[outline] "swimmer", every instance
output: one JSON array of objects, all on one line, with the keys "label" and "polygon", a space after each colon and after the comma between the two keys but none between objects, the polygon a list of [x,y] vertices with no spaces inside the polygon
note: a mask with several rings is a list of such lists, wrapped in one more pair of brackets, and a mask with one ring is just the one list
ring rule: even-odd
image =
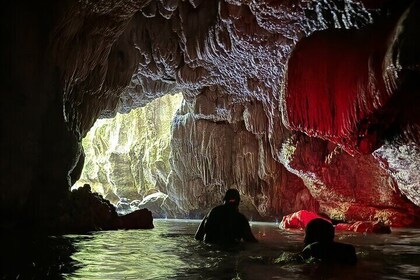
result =
[{"label": "swimmer", "polygon": [[240,196],[238,190],[234,189],[228,189],[223,199],[223,204],[215,207],[205,216],[198,229],[195,235],[196,240],[204,241],[205,243],[220,244],[230,244],[243,241],[246,242],[258,242],[251,230],[248,220],[244,215],[240,213],[238,208],[240,201]]},{"label": "swimmer", "polygon": [[334,241],[334,226],[329,222],[320,218],[315,218],[306,225],[304,243],[305,246],[303,250],[300,254],[300,256],[303,260],[307,260],[311,258],[324,262],[333,262],[345,264],[351,264],[353,265],[357,263],[357,258],[354,246]]}]

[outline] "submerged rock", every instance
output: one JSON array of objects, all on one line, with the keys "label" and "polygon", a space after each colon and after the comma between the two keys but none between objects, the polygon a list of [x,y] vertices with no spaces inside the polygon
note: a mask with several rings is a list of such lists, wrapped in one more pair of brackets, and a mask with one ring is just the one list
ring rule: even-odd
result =
[{"label": "submerged rock", "polygon": [[153,221],[152,212],[145,208],[143,208],[135,211],[126,215],[120,216],[118,218],[118,223],[117,225],[119,229],[150,229],[154,228]]},{"label": "submerged rock", "polygon": [[107,200],[100,195],[92,192],[90,186],[86,184],[82,187],[72,191],[69,195],[67,200],[62,203],[62,207],[59,209],[61,214],[56,222],[52,221],[46,226],[45,230],[49,232],[61,232],[65,233],[72,232],[82,233],[91,231],[102,230],[129,229],[148,229],[153,228],[153,219],[150,211],[146,209],[140,209],[127,215],[118,216],[115,207]]},{"label": "submerged rock", "polygon": [[311,221],[314,219],[319,218],[325,219],[325,220],[329,221],[329,219],[324,218],[317,214],[313,212],[305,210],[301,210],[301,211],[296,212],[283,217],[279,227],[283,229],[305,229],[306,225]]},{"label": "submerged rock", "polygon": [[383,224],[383,223],[376,221],[377,222],[365,221],[358,221],[352,224],[348,224],[340,223],[336,225],[335,229],[337,230],[348,231],[352,231],[362,233],[391,233],[391,228],[388,226]]},{"label": "submerged rock", "polygon": [[119,215],[126,215],[143,208],[146,208],[150,210],[154,218],[173,218],[182,217],[182,214],[177,206],[169,197],[169,196],[161,192],[157,192],[146,196],[141,200],[135,200],[131,201],[127,198],[123,198],[118,202],[116,206],[116,210]]},{"label": "submerged rock", "polygon": [[[335,223],[337,221],[332,221],[313,212],[305,210],[302,210],[283,217],[279,227],[283,229],[305,229],[309,222],[315,219],[320,218],[325,220],[331,223]],[[334,230],[343,231],[351,231],[363,233],[391,233],[390,227],[379,221],[357,221],[353,223],[337,223]]]}]

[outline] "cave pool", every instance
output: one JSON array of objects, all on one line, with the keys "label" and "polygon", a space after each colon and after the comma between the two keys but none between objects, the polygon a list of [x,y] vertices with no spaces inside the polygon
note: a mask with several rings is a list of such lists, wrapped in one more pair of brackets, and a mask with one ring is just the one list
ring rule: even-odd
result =
[{"label": "cave pool", "polygon": [[292,254],[300,251],[302,246],[303,232],[298,230],[280,230],[277,224],[252,222],[252,230],[260,242],[256,244],[243,244],[228,250],[221,250],[194,240],[194,234],[200,220],[172,220],[159,219],[154,221],[155,228],[151,230],[133,230],[101,231],[83,235],[52,236],[44,238],[36,238],[2,237],[1,264],[1,279],[159,279],[420,279],[420,229],[393,229],[392,234],[364,234],[348,232],[336,232],[336,240],[353,244],[356,248],[359,262],[356,266],[309,264],[301,264],[288,260]]}]

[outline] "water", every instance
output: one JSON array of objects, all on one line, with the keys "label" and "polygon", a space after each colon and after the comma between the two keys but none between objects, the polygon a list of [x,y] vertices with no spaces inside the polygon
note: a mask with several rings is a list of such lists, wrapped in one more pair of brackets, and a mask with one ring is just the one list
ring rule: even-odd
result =
[{"label": "water", "polygon": [[337,233],[336,240],[355,245],[359,261],[356,266],[309,264],[300,264],[289,259],[302,248],[303,235],[302,231],[290,231],[280,230],[275,223],[252,223],[252,230],[260,242],[256,244],[242,244],[237,247],[224,250],[195,241],[193,237],[200,221],[190,220],[154,220],[155,230],[138,230],[97,232],[87,235],[71,235],[56,237],[25,239],[17,237],[2,239],[1,262],[1,279],[159,279],[420,279],[420,229],[393,230],[393,234],[383,235],[348,233]]}]

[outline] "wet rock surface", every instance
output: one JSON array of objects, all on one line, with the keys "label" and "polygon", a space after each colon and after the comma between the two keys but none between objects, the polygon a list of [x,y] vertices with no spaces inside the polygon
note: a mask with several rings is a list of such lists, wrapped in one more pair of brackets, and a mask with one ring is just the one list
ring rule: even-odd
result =
[{"label": "wet rock surface", "polygon": [[41,232],[51,234],[74,233],[84,233],[92,231],[105,230],[132,229],[151,229],[154,227],[152,213],[146,208],[139,208],[125,215],[119,215],[114,206],[100,195],[91,191],[90,185],[85,184],[84,186],[69,193],[67,197],[60,202],[55,209],[55,213],[48,219],[44,219],[36,226],[35,230]]},{"label": "wet rock surface", "polygon": [[3,228],[14,228],[20,223],[38,223],[50,217],[52,201],[60,201],[67,196],[71,185],[79,176],[84,157],[80,142],[99,117],[108,117],[142,106],[164,95],[182,92],[185,102],[172,122],[170,168],[166,182],[159,187],[184,213],[204,213],[217,203],[227,188],[237,187],[261,216],[271,217],[284,215],[303,209],[324,213],[334,219],[348,221],[364,220],[385,222],[397,226],[414,226],[419,216],[419,180],[415,180],[420,161],[418,151],[420,135],[418,108],[419,50],[418,35],[419,1],[300,1],[296,2],[284,1],[75,1],[34,3],[22,0],[5,4],[0,15],[3,46],[1,50],[1,138],[0,146],[2,175],[0,200]]}]

